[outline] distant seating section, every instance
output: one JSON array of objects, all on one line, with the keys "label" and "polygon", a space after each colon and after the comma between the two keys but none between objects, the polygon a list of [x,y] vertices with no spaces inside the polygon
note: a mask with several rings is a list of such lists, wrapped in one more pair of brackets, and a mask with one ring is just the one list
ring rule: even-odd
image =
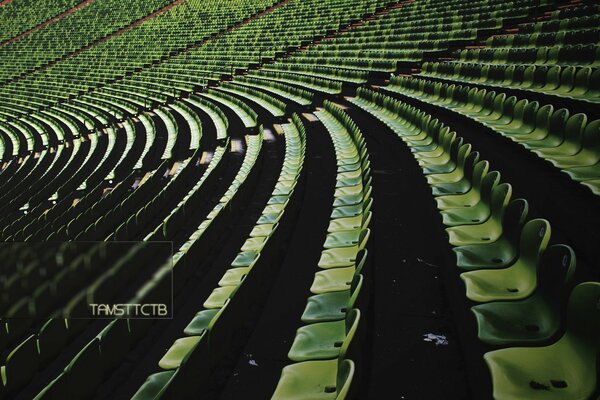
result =
[{"label": "distant seating section", "polygon": [[[600,30],[600,6],[589,0],[326,0],[150,0],[146,1],[0,0],[0,240],[0,367],[0,400],[31,395],[37,400],[116,396],[115,370],[129,367],[148,349],[152,367],[130,377],[132,400],[191,399],[220,390],[245,333],[262,311],[275,276],[293,286],[295,277],[278,275],[294,232],[305,189],[314,186],[309,152],[318,140],[332,142],[332,197],[326,204],[328,218],[313,255],[317,265],[303,265],[310,277],[302,297],[288,300],[304,305],[301,314],[281,316],[296,330],[270,389],[273,399],[360,399],[367,372],[364,357],[374,289],[372,273],[390,267],[370,237],[378,207],[372,177],[368,122],[375,123],[414,158],[430,191],[455,258],[456,284],[463,285],[478,339],[486,350],[481,352],[497,399],[581,399],[598,397],[599,284],[581,272],[590,258],[562,232],[563,219],[537,214],[535,202],[513,195],[513,186],[464,138],[463,125],[479,127],[478,135],[495,135],[533,163],[569,175],[565,182],[591,203],[600,196]],[[117,302],[193,304],[175,330],[170,321],[128,318],[95,321],[71,317],[87,310],[88,304]],[[44,242],[57,243],[55,252],[43,247]],[[414,195],[410,187],[401,187],[405,196]],[[107,251],[108,245],[123,246],[120,251]]]}]

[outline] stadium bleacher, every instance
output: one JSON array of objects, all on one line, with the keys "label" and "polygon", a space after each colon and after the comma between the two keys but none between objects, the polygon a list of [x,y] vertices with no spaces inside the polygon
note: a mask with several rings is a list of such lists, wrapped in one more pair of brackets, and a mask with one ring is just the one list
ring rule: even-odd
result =
[{"label": "stadium bleacher", "polygon": [[84,0],[0,0],[0,240],[0,400],[169,399],[531,399],[600,399],[600,246],[600,6],[593,0],[378,0]]}]

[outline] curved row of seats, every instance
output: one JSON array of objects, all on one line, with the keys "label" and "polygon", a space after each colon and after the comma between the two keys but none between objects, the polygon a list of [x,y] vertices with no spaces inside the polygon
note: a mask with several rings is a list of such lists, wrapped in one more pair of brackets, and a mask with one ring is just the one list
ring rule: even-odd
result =
[{"label": "curved row of seats", "polygon": [[493,91],[465,86],[445,84],[405,77],[394,77],[386,90],[402,93],[444,107],[473,119],[526,148],[563,171],[573,179],[588,187],[595,194],[599,194],[598,181],[600,177],[600,158],[599,139],[600,120],[588,121],[587,114],[579,113],[571,115],[567,109],[556,109],[550,104],[540,106],[539,102],[522,99]]},{"label": "curved row of seats", "polygon": [[[572,285],[570,281],[575,269],[575,254],[569,246],[560,244],[547,247],[551,234],[550,223],[543,219],[527,219],[527,201],[520,199],[511,200],[511,185],[500,181],[500,173],[489,170],[489,164],[454,132],[429,114],[379,93],[360,88],[357,98],[351,101],[388,125],[408,146],[421,167],[438,205],[450,242],[457,257],[457,265],[464,271],[460,276],[466,287],[466,297],[479,304],[472,307],[478,323],[478,335],[482,341],[497,346],[525,345],[538,347],[515,347],[489,352],[484,357],[491,371],[495,398],[532,398],[542,390],[561,398],[588,398],[595,390],[594,366],[597,349],[597,340],[593,339],[600,314],[595,305],[600,294],[600,284],[596,282],[581,283],[571,290],[565,316],[563,306]],[[576,372],[553,367],[569,359]],[[553,338],[554,343],[544,347]],[[588,318],[595,322],[587,324]]]},{"label": "curved row of seats", "polygon": [[299,327],[287,357],[296,363],[287,366],[282,370],[281,377],[272,398],[277,399],[323,398],[334,395],[338,398],[344,398],[348,395],[355,371],[355,365],[348,352],[361,318],[361,311],[357,307],[363,277],[361,273],[367,257],[366,247],[370,234],[371,209],[372,205],[369,160],[365,143],[357,127],[341,109],[332,103],[326,101],[323,108],[314,114],[325,126],[333,141],[336,155],[337,169],[334,197],[325,242],[310,291],[313,295],[307,299],[307,304],[301,319],[306,325]]}]

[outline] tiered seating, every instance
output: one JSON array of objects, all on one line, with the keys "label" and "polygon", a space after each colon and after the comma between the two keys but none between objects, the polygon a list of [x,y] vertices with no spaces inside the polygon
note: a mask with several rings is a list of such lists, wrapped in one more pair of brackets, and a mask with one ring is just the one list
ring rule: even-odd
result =
[{"label": "tiered seating", "polygon": [[[223,275],[219,282],[219,286],[214,289],[203,304],[204,308],[197,313],[184,330],[185,335],[174,342],[157,364],[164,371],[151,375],[135,395],[133,399],[145,399],[163,397],[191,398],[208,384],[211,372],[219,365],[223,356],[231,345],[233,330],[243,323],[243,316],[257,294],[265,273],[272,273],[270,264],[275,245],[273,241],[279,223],[292,196],[303,165],[305,140],[304,128],[299,118],[295,114],[291,123],[283,125],[286,144],[286,154],[281,173],[269,200],[257,222],[228,270]],[[209,215],[214,221],[225,208],[231,197],[225,196],[223,202],[216,206]],[[211,222],[207,220],[192,237],[189,245],[196,243],[199,237],[204,236],[207,228]],[[250,137],[249,146],[252,146],[252,138],[262,139],[260,135]],[[247,154],[252,155],[251,147]]]},{"label": "tiered seating", "polygon": [[342,110],[332,103],[326,102],[323,109],[315,113],[328,130],[335,147],[337,164],[336,187],[327,236],[310,291],[314,294],[308,300],[302,319],[307,325],[299,328],[288,355],[290,360],[298,362],[284,368],[273,398],[282,399],[322,397],[329,393],[343,399],[347,395],[353,378],[355,366],[351,359],[346,359],[348,348],[352,341],[360,320],[360,310],[355,307],[362,280],[361,270],[366,260],[366,246],[370,233],[369,226],[372,204],[368,156],[364,140],[356,126]]},{"label": "tiered seating", "polygon": [[[300,306],[298,315],[278,315],[280,324],[269,328],[291,333],[282,352],[276,342],[256,382],[269,382],[273,399],[345,399],[369,397],[370,363],[387,363],[392,356],[375,354],[371,341],[383,341],[370,313],[395,312],[394,307],[371,301],[382,287],[371,287],[373,274],[391,267],[376,235],[371,239],[372,210],[371,163],[366,143],[373,139],[375,164],[389,156],[368,121],[392,131],[411,152],[429,186],[448,240],[434,252],[454,254],[456,267],[444,272],[444,283],[430,286],[451,304],[461,306],[477,328],[453,355],[470,375],[474,358],[488,365],[495,399],[597,398],[598,300],[600,284],[589,265],[596,258],[563,227],[572,223],[537,211],[535,202],[513,197],[513,186],[451,127],[456,116],[463,131],[478,125],[526,148],[599,195],[598,102],[598,5],[586,0],[477,0],[466,3],[455,0],[288,0],[88,1],[49,1],[42,6],[25,0],[0,1],[0,56],[0,237],[11,245],[0,246],[0,364],[0,398],[85,399],[97,398],[182,399],[223,395],[246,363],[242,348],[255,346],[256,333],[277,314],[264,301],[269,298]],[[103,321],[73,318],[88,313],[88,304],[116,302],[181,305],[186,315],[173,314],[173,321],[126,318]],[[296,217],[318,201],[302,192],[315,186],[315,174],[330,175],[333,197],[328,219],[295,225]],[[286,274],[301,262],[287,260],[286,249],[296,250],[304,230],[316,233],[322,221],[322,241],[305,252],[316,257],[295,276]],[[412,210],[395,210],[388,224],[376,220],[374,226],[401,226]],[[308,277],[302,297],[275,290],[277,281],[287,290],[302,280],[305,271]],[[326,150],[310,151],[331,138],[331,170],[324,169]],[[598,198],[583,190],[581,204],[593,204]],[[415,196],[411,188],[398,181],[403,196]],[[390,171],[373,168],[376,181]],[[423,229],[433,229],[435,221],[423,221]],[[523,169],[523,182],[536,178]],[[395,178],[381,178],[382,188]],[[44,241],[61,243],[46,248]]]},{"label": "tiered seating", "polygon": [[[590,21],[596,19],[600,10],[597,5],[582,4],[565,11],[558,11],[552,14],[550,20],[535,24],[523,25],[516,34],[508,34],[497,36],[491,36],[487,39],[483,48],[462,50],[455,54],[456,61],[424,63],[422,75],[436,77],[461,82],[465,82],[537,92],[595,103],[600,101],[600,94],[598,85],[600,74],[597,68],[600,64],[599,32],[596,25],[589,26]],[[582,26],[577,25],[581,18]]]},{"label": "tiered seating", "polygon": [[82,2],[82,0],[51,0],[44,4],[44,7],[31,7],[31,2],[26,0],[15,0],[10,3],[0,8],[0,23],[3,27],[0,37],[0,43],[4,42],[36,26],[73,7]]},{"label": "tiered seating", "polygon": [[537,101],[530,102],[525,99],[517,100],[515,96],[508,97],[504,94],[486,90],[401,77],[395,77],[386,89],[424,100],[452,110],[475,120],[525,147],[562,170],[573,179],[588,187],[596,194],[600,193],[598,184],[600,176],[600,154],[598,150],[598,132],[600,121],[596,120],[588,122],[587,115],[580,113],[569,116],[569,111],[565,109],[554,110],[553,106],[548,104],[541,107]]},{"label": "tiered seating", "polygon": [[[477,318],[480,339],[493,345],[504,346],[524,343],[536,345],[553,338],[561,326],[563,298],[575,268],[575,254],[568,245],[554,245],[547,248],[550,237],[550,223],[542,219],[527,220],[527,202],[521,199],[511,200],[511,185],[499,182],[500,173],[490,172],[486,161],[480,160],[478,154],[454,132],[426,113],[379,93],[360,88],[357,98],[350,100],[388,125],[410,148],[415,158],[422,168],[443,217],[450,244],[454,246],[459,268],[467,271],[459,275],[466,285],[466,296],[474,302],[485,303],[471,307]],[[597,293],[598,283],[588,281],[573,289],[567,315],[568,325],[566,336],[547,349],[512,348],[488,353],[485,358],[491,370],[496,398],[531,397],[543,389],[567,398],[588,397],[594,390],[594,385],[587,384],[586,371],[572,375],[565,370],[546,368],[542,365],[554,347],[564,349],[564,357],[577,359],[577,365],[586,365],[588,358],[584,353],[590,351],[594,352],[597,345],[586,339],[591,331],[577,319],[582,315],[597,315],[597,311],[592,311],[593,293]],[[568,347],[571,339],[583,347]],[[536,378],[544,374],[548,379]],[[567,381],[574,383],[572,388]]]}]

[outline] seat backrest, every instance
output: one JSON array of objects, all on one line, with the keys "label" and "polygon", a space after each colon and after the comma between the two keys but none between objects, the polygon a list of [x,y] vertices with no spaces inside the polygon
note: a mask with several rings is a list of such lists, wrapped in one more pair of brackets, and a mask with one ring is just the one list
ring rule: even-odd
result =
[{"label": "seat backrest", "polygon": [[550,118],[554,111],[554,107],[550,104],[542,106],[538,110],[536,116],[536,122],[535,129],[541,129],[545,130],[549,129],[550,122]]},{"label": "seat backrest", "polygon": [[472,187],[476,190],[481,190],[481,186],[484,178],[488,173],[489,167],[489,162],[486,160],[481,160],[476,163],[473,169],[472,180]]},{"label": "seat backrest", "polygon": [[501,223],[506,207],[510,201],[512,193],[512,186],[507,183],[501,183],[492,189],[491,200],[491,213],[490,218],[495,220]]},{"label": "seat backrest", "polygon": [[592,150],[600,157],[600,119],[589,122],[586,126],[583,132],[582,137],[582,145],[585,149]]},{"label": "seat backrest", "polygon": [[575,336],[584,342],[597,352],[600,345],[600,283],[596,282],[585,282],[576,286],[573,290],[570,296],[567,311],[567,332]]},{"label": "seat backrest", "polygon": [[344,400],[348,395],[355,370],[355,366],[353,360],[339,360],[338,361],[338,371],[337,375],[336,384],[337,394],[335,398],[337,400]]},{"label": "seat backrest", "polygon": [[536,268],[538,264],[541,255],[545,250],[551,235],[551,230],[550,223],[544,219],[535,219],[527,222],[522,230],[519,246],[520,260],[529,267]]},{"label": "seat backrest", "polygon": [[584,127],[587,122],[587,118],[586,114],[580,113],[571,116],[567,121],[565,127],[565,141],[573,143],[579,143],[581,140]]},{"label": "seat backrest", "polygon": [[362,274],[355,274],[352,281],[350,289],[350,296],[347,305],[346,310],[342,311],[346,312],[352,308],[353,308],[360,294],[364,279]]},{"label": "seat backrest", "polygon": [[502,223],[503,229],[503,233],[508,240],[514,243],[517,243],[519,239],[519,234],[526,219],[529,209],[528,202],[524,199],[513,199],[508,205],[505,212]]},{"label": "seat backrest", "polygon": [[549,246],[543,254],[537,271],[538,279],[538,292],[551,304],[558,306],[562,300],[563,294],[575,272],[576,266],[576,259],[574,251],[570,246],[562,244]]},{"label": "seat backrest", "polygon": [[569,117],[569,111],[563,108],[562,109],[556,110],[550,117],[548,131],[548,136],[564,137],[566,126],[567,120]]}]

